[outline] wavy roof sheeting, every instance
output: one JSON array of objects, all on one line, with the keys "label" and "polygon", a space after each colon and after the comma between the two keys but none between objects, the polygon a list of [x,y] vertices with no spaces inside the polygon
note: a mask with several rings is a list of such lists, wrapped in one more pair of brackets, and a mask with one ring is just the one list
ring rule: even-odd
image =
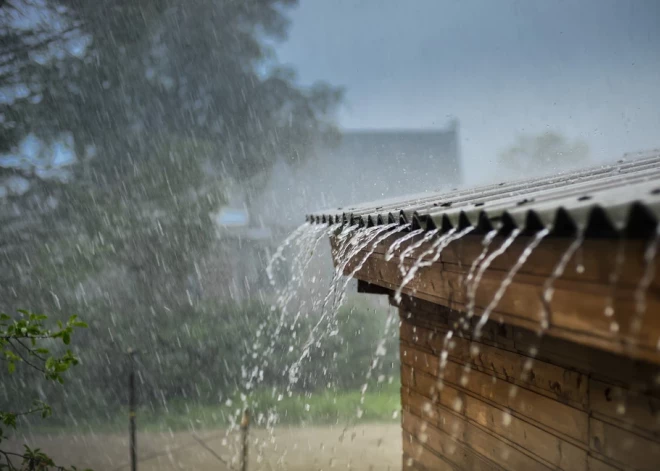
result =
[{"label": "wavy roof sheeting", "polygon": [[460,229],[474,225],[480,233],[496,229],[505,232],[518,228],[529,234],[548,227],[554,235],[570,235],[583,231],[586,237],[614,237],[621,234],[634,237],[644,237],[655,231],[660,221],[660,150],[651,153],[630,155],[616,164],[598,167],[547,177],[484,186],[444,193],[429,193],[357,205],[350,207],[316,212],[307,216],[307,221],[319,223],[346,223],[370,226],[398,222],[402,224],[411,223],[413,228],[449,230],[454,227]]}]

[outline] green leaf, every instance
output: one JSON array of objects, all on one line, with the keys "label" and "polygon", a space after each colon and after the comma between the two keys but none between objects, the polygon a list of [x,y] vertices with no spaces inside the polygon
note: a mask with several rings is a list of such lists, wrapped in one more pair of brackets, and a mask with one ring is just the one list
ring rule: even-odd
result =
[{"label": "green leaf", "polygon": [[62,337],[63,343],[67,345],[71,344],[70,343],[70,334],[69,332],[65,332]]},{"label": "green leaf", "polygon": [[16,366],[14,362],[10,362],[9,364],[8,362],[8,370],[9,374],[13,374],[15,372]]}]

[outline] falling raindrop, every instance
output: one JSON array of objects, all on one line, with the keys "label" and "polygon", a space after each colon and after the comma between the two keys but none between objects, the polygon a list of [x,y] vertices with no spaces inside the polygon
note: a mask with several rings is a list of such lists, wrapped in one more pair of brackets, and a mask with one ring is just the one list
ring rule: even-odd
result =
[{"label": "falling raindrop", "polygon": [[638,283],[634,294],[635,302],[635,315],[631,323],[631,329],[632,333],[638,333],[641,329],[643,318],[646,311],[646,299],[649,288],[655,277],[655,263],[657,255],[658,247],[660,243],[660,224],[658,224],[653,238],[648,243],[644,255],[644,264],[645,268],[643,274]]},{"label": "falling raindrop", "polygon": [[562,255],[550,275],[546,280],[543,286],[541,297],[542,301],[542,308],[540,314],[541,319],[540,321],[541,333],[545,332],[548,328],[551,320],[551,304],[554,293],[554,283],[558,278],[562,276],[573,255],[584,242],[584,232],[580,231],[573,242],[571,243]]},{"label": "falling raindrop", "polygon": [[491,301],[482,314],[475,328],[475,338],[481,337],[482,330],[489,318],[491,313],[498,305],[505,293],[507,288],[512,282],[514,277],[535,249],[549,233],[549,229],[546,228],[538,232],[529,244],[525,248],[516,262],[508,272],[501,283]]}]

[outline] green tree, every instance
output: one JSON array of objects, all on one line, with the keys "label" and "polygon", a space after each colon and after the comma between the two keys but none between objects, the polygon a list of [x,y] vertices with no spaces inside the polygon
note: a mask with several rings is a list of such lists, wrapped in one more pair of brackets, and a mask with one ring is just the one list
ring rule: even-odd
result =
[{"label": "green tree", "polygon": [[527,175],[555,170],[555,171],[585,165],[589,159],[589,147],[582,139],[571,140],[555,132],[549,131],[538,135],[520,135],[512,146],[499,154],[499,162],[501,166],[513,172]]},{"label": "green tree", "polygon": [[[189,288],[198,275],[197,267],[218,244],[210,215],[226,201],[224,183],[229,179],[241,181],[267,174],[277,159],[296,165],[318,146],[336,139],[333,117],[343,91],[323,83],[306,87],[298,86],[293,71],[278,65],[270,44],[284,38],[287,28],[286,9],[297,3],[289,0],[101,0],[92,2],[80,0],[7,0],[0,9],[28,18],[31,7],[59,21],[61,28],[39,23],[24,29],[0,28],[0,41],[11,36],[17,48],[8,55],[11,66],[3,70],[2,84],[25,86],[28,92],[0,104],[4,149],[14,152],[18,143],[31,132],[48,146],[70,134],[77,161],[69,167],[67,179],[54,179],[34,167],[0,163],[7,175],[19,174],[33,183],[28,193],[6,198],[7,204],[0,207],[0,295],[6,311],[28,300],[38,309],[90,312],[90,329],[80,337],[79,348],[87,349],[83,403],[99,402],[98,396],[115,405],[123,400],[113,379],[123,374],[121,363],[107,360],[128,347],[138,347],[160,393],[174,397],[195,393],[193,384],[181,380],[187,359],[208,359],[200,336],[200,320],[249,332],[262,313],[236,320],[231,308],[212,310],[200,305]],[[84,294],[90,284],[98,287],[97,294]],[[238,371],[237,358],[227,371]]]},{"label": "green tree", "polygon": [[[34,207],[46,208],[33,224],[20,223],[20,230],[12,231],[11,221],[5,222],[4,241],[19,253],[58,253],[41,258],[49,263],[39,271],[42,277],[51,271],[53,283],[72,287],[111,258],[114,264],[127,264],[135,275],[151,284],[142,290],[150,298],[162,297],[156,290],[182,300],[181,281],[194,271],[195,257],[206,251],[213,232],[209,214],[225,201],[221,182],[228,178],[243,180],[267,172],[278,158],[295,164],[313,151],[314,147],[337,136],[331,119],[343,92],[322,82],[307,88],[296,85],[294,72],[276,65],[269,43],[285,37],[287,22],[283,9],[296,3],[289,0],[212,1],[130,0],[49,0],[38,12],[48,18],[56,15],[63,26],[55,29],[37,22],[32,29],[17,32],[8,27],[1,33],[18,44],[8,60],[13,60],[5,81],[28,87],[28,93],[0,105],[6,118],[0,125],[9,133],[3,142],[16,144],[29,130],[45,141],[61,139],[62,133],[71,133],[78,160],[67,183],[42,181],[29,196],[13,198],[23,213],[35,214]],[[27,18],[36,7],[28,0],[12,0],[2,3],[2,11]],[[10,265],[7,279],[30,281],[33,262]],[[42,178],[38,172],[13,165],[3,171]],[[37,63],[28,59],[36,53],[47,58]],[[57,201],[57,210],[48,210],[46,201]],[[14,282],[6,286],[13,294],[19,289]],[[75,269],[66,268],[66,261],[73,262]],[[154,302],[139,303],[148,309]],[[54,284],[48,291],[59,292]]]},{"label": "green tree", "polygon": [[[0,312],[0,353],[6,362],[8,374],[14,374],[18,365],[23,365],[41,375],[48,381],[64,384],[64,374],[70,367],[79,364],[79,359],[68,349],[60,354],[51,354],[53,341],[59,340],[67,347],[70,343],[72,334],[76,328],[83,328],[88,326],[75,316],[71,316],[65,324],[58,322],[56,329],[47,328],[44,323],[49,317],[22,310],[16,318]],[[53,469],[64,470],[68,468],[56,465],[50,457],[37,448],[33,449],[24,444],[24,452],[18,453],[0,448],[0,468],[10,470],[24,469],[31,471]],[[31,406],[23,410],[0,410],[0,447],[7,439],[4,428],[15,429],[20,418],[37,414],[44,418],[50,417],[52,410],[49,405],[35,398]],[[3,385],[8,383],[3,380]]]}]

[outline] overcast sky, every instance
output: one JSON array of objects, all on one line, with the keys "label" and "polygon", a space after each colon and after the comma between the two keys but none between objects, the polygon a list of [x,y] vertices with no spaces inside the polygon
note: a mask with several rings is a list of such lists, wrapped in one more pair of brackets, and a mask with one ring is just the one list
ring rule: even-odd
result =
[{"label": "overcast sky", "polygon": [[340,115],[340,124],[347,128],[428,128],[444,126],[450,116],[456,116],[461,122],[463,165],[469,183],[492,179],[497,153],[510,144],[518,133],[557,130],[571,137],[582,137],[589,143],[593,160],[613,160],[625,152],[660,147],[660,0],[517,0],[406,0],[300,0],[300,6],[289,13],[292,21],[289,39],[277,48],[279,61],[295,66],[303,83],[324,80],[347,87],[347,103]]}]

